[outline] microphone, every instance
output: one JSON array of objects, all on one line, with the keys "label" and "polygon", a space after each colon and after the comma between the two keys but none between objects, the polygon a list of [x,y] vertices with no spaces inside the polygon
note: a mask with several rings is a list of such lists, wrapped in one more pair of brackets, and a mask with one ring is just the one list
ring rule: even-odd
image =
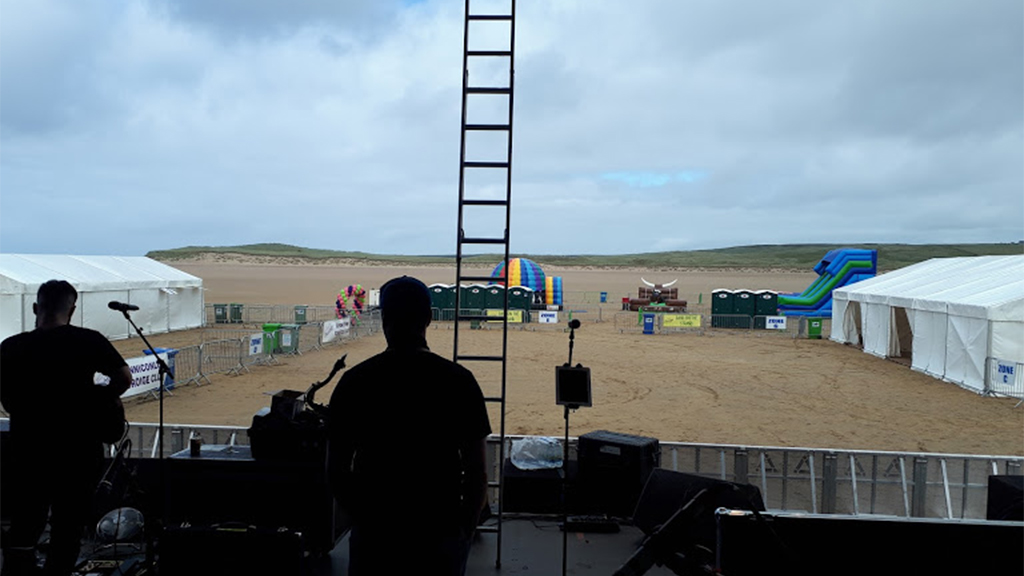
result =
[{"label": "microphone", "polygon": [[574,329],[579,328],[581,324],[579,320],[578,319],[574,319],[569,322],[568,326],[572,329]]},{"label": "microphone", "polygon": [[133,311],[138,311],[139,307],[135,305],[128,304],[115,301],[111,301],[107,304],[109,309],[122,312]]}]

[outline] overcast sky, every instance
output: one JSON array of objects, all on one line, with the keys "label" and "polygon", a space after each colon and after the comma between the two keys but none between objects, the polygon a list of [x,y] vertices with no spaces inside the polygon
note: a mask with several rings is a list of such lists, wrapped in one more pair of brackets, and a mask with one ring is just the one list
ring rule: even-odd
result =
[{"label": "overcast sky", "polygon": [[[512,252],[540,254],[603,254],[696,249],[750,244],[889,242],[917,243],[1010,242],[1024,239],[1024,14],[1021,0],[663,0],[519,0],[516,24]],[[456,247],[464,4],[457,0],[398,1],[267,0],[0,0],[0,252],[138,255],[181,246],[282,242],[306,247],[392,254],[453,254]],[[500,235],[504,219],[495,208],[476,208],[466,216],[467,235]],[[506,144],[501,134],[483,134],[467,142],[467,160],[502,160]],[[470,96],[469,122],[499,121],[507,104],[502,96]],[[467,176],[467,191],[477,197],[494,197],[503,189],[504,175],[478,170]],[[508,25],[489,23],[470,30],[470,48],[501,49]],[[493,59],[471,66],[471,84],[496,85],[507,81],[507,63]]]}]

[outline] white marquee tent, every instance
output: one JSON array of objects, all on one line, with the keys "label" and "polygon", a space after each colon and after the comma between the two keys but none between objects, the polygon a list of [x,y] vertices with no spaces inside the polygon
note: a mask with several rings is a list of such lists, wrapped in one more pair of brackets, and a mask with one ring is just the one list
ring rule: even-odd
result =
[{"label": "white marquee tent", "polygon": [[910,357],[912,368],[980,393],[1020,395],[1024,387],[1024,266],[1024,255],[932,259],[833,291],[833,315],[831,340],[863,346],[864,351],[880,357]]},{"label": "white marquee tent", "polygon": [[120,339],[136,333],[121,313],[107,308],[111,300],[139,306],[139,310],[131,313],[132,318],[145,334],[165,333],[174,330],[201,327],[204,319],[204,299],[201,279],[146,257],[0,254],[0,339],[34,328],[35,319],[32,308],[37,290],[42,283],[52,279],[66,280],[78,290],[79,297],[72,323],[97,330],[111,339]]}]

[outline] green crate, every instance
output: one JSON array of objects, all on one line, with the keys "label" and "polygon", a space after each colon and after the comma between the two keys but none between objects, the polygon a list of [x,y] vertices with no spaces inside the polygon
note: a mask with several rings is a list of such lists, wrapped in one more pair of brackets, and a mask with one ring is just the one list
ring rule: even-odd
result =
[{"label": "green crate", "polygon": [[303,305],[296,305],[294,314],[295,324],[307,324],[307,306]]}]

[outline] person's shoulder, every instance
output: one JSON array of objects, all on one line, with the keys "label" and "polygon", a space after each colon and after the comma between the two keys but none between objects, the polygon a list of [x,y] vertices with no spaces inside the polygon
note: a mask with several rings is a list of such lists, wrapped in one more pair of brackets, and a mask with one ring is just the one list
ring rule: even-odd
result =
[{"label": "person's shoulder", "polygon": [[12,350],[20,346],[31,339],[31,332],[25,332],[6,337],[0,344],[0,349]]},{"label": "person's shoulder", "polygon": [[429,352],[428,355],[433,363],[440,369],[446,370],[462,377],[474,378],[472,372],[464,366],[433,352]]}]

